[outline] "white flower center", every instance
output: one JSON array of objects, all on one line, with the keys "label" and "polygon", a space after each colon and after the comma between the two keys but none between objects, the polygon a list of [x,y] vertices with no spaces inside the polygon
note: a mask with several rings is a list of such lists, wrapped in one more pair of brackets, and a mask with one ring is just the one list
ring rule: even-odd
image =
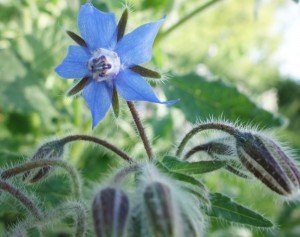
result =
[{"label": "white flower center", "polygon": [[88,60],[87,65],[88,68],[92,74],[92,78],[97,81],[102,81],[110,79],[112,79],[119,73],[121,65],[120,60],[116,52],[101,48],[99,48],[92,53],[92,57]]}]

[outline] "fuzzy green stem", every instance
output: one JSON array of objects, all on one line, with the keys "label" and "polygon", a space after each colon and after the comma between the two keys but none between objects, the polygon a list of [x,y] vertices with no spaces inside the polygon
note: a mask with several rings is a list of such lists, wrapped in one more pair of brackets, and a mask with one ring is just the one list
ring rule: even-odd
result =
[{"label": "fuzzy green stem", "polygon": [[72,135],[62,138],[61,141],[66,144],[70,142],[77,141],[85,141],[92,142],[94,143],[102,146],[105,147],[113,152],[128,162],[133,163],[134,161],[129,155],[122,150],[118,148],[110,143],[104,140],[100,139],[96,137],[91,136],[82,134],[78,134],[80,135]]},{"label": "fuzzy green stem", "polygon": [[199,13],[205,10],[211,6],[212,5],[216,3],[222,1],[220,0],[211,0],[200,6],[193,11],[182,18],[176,23],[164,32],[162,34],[160,38],[161,39],[167,36],[168,35],[180,26],[193,17]]},{"label": "fuzzy green stem", "polygon": [[116,173],[112,180],[112,183],[118,183],[124,178],[128,175],[135,172],[139,170],[140,166],[138,164],[134,164],[129,166],[128,166],[122,169]]},{"label": "fuzzy green stem", "polygon": [[70,165],[65,161],[59,160],[38,160],[34,161],[31,161],[24,164],[19,165],[6,170],[1,173],[1,178],[6,179],[17,175],[26,171],[29,171],[36,168],[48,166],[58,166],[64,169],[69,173],[71,178],[73,182],[73,186],[74,196],[78,199],[80,198],[81,194],[81,186],[80,179],[78,173],[74,167]]},{"label": "fuzzy green stem", "polygon": [[68,202],[58,207],[52,211],[44,215],[43,219],[36,221],[33,220],[29,218],[23,222],[18,224],[11,232],[9,236],[11,237],[15,237],[17,233],[21,233],[24,229],[25,230],[35,227],[43,228],[47,225],[53,225],[53,224],[58,222],[71,214],[75,213],[76,215],[76,230],[73,236],[76,237],[83,237],[86,231],[86,212],[84,207],[81,203],[77,202]]},{"label": "fuzzy green stem", "polygon": [[238,131],[237,129],[232,126],[222,123],[216,122],[212,122],[210,123],[205,123],[201,124],[194,128],[188,133],[187,133],[183,139],[180,143],[177,149],[176,154],[177,157],[180,157],[182,153],[184,148],[187,143],[193,136],[202,131],[211,129],[214,130],[219,130],[225,132],[226,132],[231,135],[235,135]]},{"label": "fuzzy green stem", "polygon": [[204,144],[200,145],[194,147],[185,154],[182,159],[185,160],[189,159],[191,156],[197,152],[204,151],[206,151],[207,146],[204,146],[207,144],[202,145]]},{"label": "fuzzy green stem", "polygon": [[74,236],[77,237],[83,237],[86,230],[86,214],[85,210],[81,204],[79,203],[69,203],[67,204],[69,205],[64,207],[67,208],[73,209],[76,214],[77,218],[76,219],[76,231]]},{"label": "fuzzy green stem", "polygon": [[151,145],[150,144],[149,140],[146,134],[145,130],[141,121],[138,113],[133,102],[129,101],[127,101],[127,104],[129,108],[138,131],[145,148],[148,158],[150,161],[153,160],[154,157]]},{"label": "fuzzy green stem", "polygon": [[1,179],[0,180],[0,188],[6,191],[7,192],[22,203],[33,215],[36,219],[40,219],[42,218],[42,214],[38,207],[35,204],[30,198],[19,189],[15,187],[7,182]]}]

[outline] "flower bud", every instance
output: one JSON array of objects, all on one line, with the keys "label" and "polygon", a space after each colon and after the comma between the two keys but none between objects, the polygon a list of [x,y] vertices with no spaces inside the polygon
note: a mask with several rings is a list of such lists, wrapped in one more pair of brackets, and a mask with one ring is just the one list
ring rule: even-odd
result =
[{"label": "flower bud", "polygon": [[298,169],[291,159],[287,155],[280,146],[270,139],[262,135],[254,134],[247,132],[243,133],[236,134],[237,144],[237,152],[240,159],[243,165],[255,176],[268,187],[275,192],[281,195],[289,195],[294,193],[299,190],[300,186],[300,173]]},{"label": "flower bud", "polygon": [[143,194],[145,212],[147,216],[148,221],[149,229],[153,236],[158,237],[165,237],[163,236],[174,237],[174,217],[172,201],[170,190],[167,186],[161,183],[157,182],[153,182],[146,187]]},{"label": "flower bud", "polygon": [[[64,149],[64,143],[60,140],[55,140],[53,141],[47,142],[40,146],[34,154],[31,159],[31,161],[40,160],[49,160],[60,159],[63,157]],[[44,166],[46,167],[39,168],[29,171],[25,172],[23,176],[23,181],[34,183],[40,181],[44,179],[48,176],[50,172],[53,168],[49,166]]]},{"label": "flower bud", "polygon": [[97,237],[122,237],[126,236],[126,226],[129,209],[129,201],[127,195],[122,191],[112,187],[108,187],[100,191],[95,197],[92,207],[93,216],[95,232]]}]

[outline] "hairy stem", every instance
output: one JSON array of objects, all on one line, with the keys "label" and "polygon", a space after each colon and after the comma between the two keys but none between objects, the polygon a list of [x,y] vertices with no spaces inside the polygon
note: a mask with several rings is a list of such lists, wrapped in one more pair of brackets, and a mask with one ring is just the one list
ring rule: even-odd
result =
[{"label": "hairy stem", "polygon": [[15,198],[21,202],[32,214],[36,219],[41,219],[42,217],[42,213],[32,200],[24,194],[21,190],[17,188],[5,181],[1,179],[0,180],[0,187],[3,191],[4,190],[10,194]]},{"label": "hairy stem", "polygon": [[201,151],[205,151],[206,153],[206,148],[207,148],[206,144],[202,145],[204,144],[200,145],[194,147],[185,154],[182,159],[185,160],[189,159],[192,155],[196,153]]},{"label": "hairy stem", "polygon": [[135,172],[139,170],[139,165],[135,164],[133,165],[131,165],[126,167],[122,169],[116,173],[112,180],[112,183],[118,183],[125,177],[131,173]]},{"label": "hairy stem", "polygon": [[[73,236],[76,237],[83,237],[86,231],[86,212],[84,207],[81,203],[77,202],[68,202],[64,204],[63,204],[52,211],[49,212],[44,215],[43,219],[36,221],[31,219],[27,219],[23,222],[19,223],[11,232],[8,236],[13,237],[17,236],[17,234],[22,233],[26,230],[35,227],[42,229],[46,226],[48,225],[52,225],[60,221],[64,218],[71,215],[76,215],[76,230]],[[46,234],[43,235],[46,236]]]},{"label": "hairy stem", "polygon": [[76,214],[76,231],[74,236],[77,237],[83,237],[86,230],[86,213],[84,208],[83,207],[80,203],[71,203],[66,207],[71,208],[72,208]]},{"label": "hairy stem", "polygon": [[180,143],[177,149],[176,154],[177,157],[180,157],[182,153],[184,148],[187,143],[193,136],[202,131],[210,129],[217,130],[218,130],[229,133],[230,135],[234,135],[236,134],[238,130],[235,128],[229,125],[222,123],[216,122],[213,122],[209,123],[205,123],[201,124],[194,128],[189,132],[187,133]]},{"label": "hairy stem", "polygon": [[197,8],[193,11],[182,18],[176,23],[164,32],[162,34],[160,38],[161,38],[165,37],[176,29],[184,23],[199,13],[205,10],[211,6],[212,5],[216,3],[222,1],[220,0],[210,0]]},{"label": "hairy stem", "polygon": [[80,135],[71,135],[61,139],[62,142],[67,143],[75,141],[85,141],[92,142],[94,143],[102,146],[105,147],[113,152],[128,162],[132,163],[134,162],[133,160],[127,153],[120,149],[108,142],[104,140],[100,139],[96,137],[91,136],[82,134],[78,134]]},{"label": "hairy stem", "polygon": [[70,165],[65,161],[59,160],[38,160],[34,161],[31,161],[24,164],[19,165],[6,170],[1,173],[1,178],[6,179],[17,175],[26,171],[40,167],[51,166],[58,166],[64,169],[69,173],[71,178],[73,182],[74,188],[73,186],[74,196],[78,199],[79,199],[81,195],[81,186],[80,179],[78,173],[74,167]]},{"label": "hairy stem", "polygon": [[133,119],[135,123],[140,136],[143,143],[149,160],[153,160],[154,157],[153,154],[152,148],[150,144],[149,140],[147,136],[144,128],[137,111],[133,102],[129,101],[127,101],[128,106],[132,115]]}]

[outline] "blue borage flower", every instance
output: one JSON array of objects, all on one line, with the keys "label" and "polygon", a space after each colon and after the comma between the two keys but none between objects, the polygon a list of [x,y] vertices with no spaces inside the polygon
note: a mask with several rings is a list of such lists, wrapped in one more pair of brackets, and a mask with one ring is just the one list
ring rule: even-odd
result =
[{"label": "blue borage flower", "polygon": [[91,2],[81,6],[78,18],[78,26],[80,33],[84,40],[82,46],[69,46],[68,53],[66,57],[60,65],[55,68],[56,73],[65,78],[86,78],[86,80],[82,94],[92,114],[93,128],[101,121],[109,109],[112,103],[113,91],[116,90],[119,95],[127,101],[146,101],[163,104],[170,105],[176,102],[177,100],[163,102],[158,99],[148,82],[139,74],[130,69],[134,66],[148,62],[151,58],[152,54],[152,45],[157,34],[164,19],[146,24],[139,27],[126,35],[118,41],[118,27],[114,13],[106,13],[94,8]]}]

